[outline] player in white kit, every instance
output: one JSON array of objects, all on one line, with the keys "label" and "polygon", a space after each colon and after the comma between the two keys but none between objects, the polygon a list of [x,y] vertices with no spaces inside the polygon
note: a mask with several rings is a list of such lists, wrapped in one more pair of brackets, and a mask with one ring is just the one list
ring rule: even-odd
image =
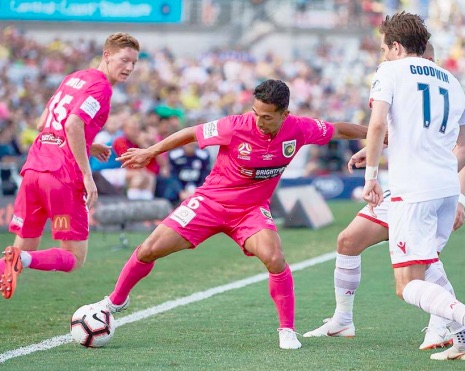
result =
[{"label": "player in white kit", "polygon": [[389,134],[389,187],[391,191],[391,203],[388,213],[390,254],[395,276],[397,295],[409,303],[417,306],[429,313],[451,320],[448,326],[453,332],[454,345],[446,351],[431,355],[432,360],[465,359],[465,305],[457,300],[442,282],[425,282],[425,269],[434,269],[433,263],[438,261],[437,249],[446,243],[452,230],[460,190],[457,172],[465,164],[465,95],[458,81],[448,71],[421,57],[424,52],[429,36],[423,21],[419,16],[403,12],[387,18],[380,25],[381,41],[381,50],[387,62],[381,64],[374,77],[371,90],[372,108],[367,139],[367,162],[363,198],[368,202],[371,211],[382,202],[383,191],[377,180],[379,162],[387,125]]}]

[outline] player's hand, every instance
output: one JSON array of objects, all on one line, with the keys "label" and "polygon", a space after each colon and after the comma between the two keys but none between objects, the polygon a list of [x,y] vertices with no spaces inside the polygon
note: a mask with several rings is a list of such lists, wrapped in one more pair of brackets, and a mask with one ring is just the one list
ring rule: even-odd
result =
[{"label": "player's hand", "polygon": [[464,206],[460,203],[458,203],[457,207],[456,214],[453,226],[453,231],[455,231],[462,227],[463,223],[464,225],[465,214],[465,210]]},{"label": "player's hand", "polygon": [[94,206],[97,201],[98,197],[98,194],[96,185],[91,174],[84,176],[84,184],[86,192],[86,206],[90,209]]},{"label": "player's hand", "polygon": [[122,162],[122,167],[124,168],[128,167],[137,169],[146,167],[149,164],[153,157],[147,149],[130,148],[123,154],[116,159]]},{"label": "player's hand", "polygon": [[364,188],[362,194],[363,199],[368,203],[370,213],[373,217],[377,217],[374,211],[374,208],[382,203],[383,199],[383,193],[382,189],[380,185],[376,179],[372,180],[366,180]]},{"label": "player's hand", "polygon": [[353,165],[357,168],[365,167],[366,165],[366,147],[364,147],[356,153],[352,155],[349,161],[347,166],[348,166],[349,173],[353,174]]},{"label": "player's hand", "polygon": [[90,154],[101,162],[106,162],[109,160],[111,153],[111,146],[109,146],[102,144],[95,143],[91,145],[90,150]]}]

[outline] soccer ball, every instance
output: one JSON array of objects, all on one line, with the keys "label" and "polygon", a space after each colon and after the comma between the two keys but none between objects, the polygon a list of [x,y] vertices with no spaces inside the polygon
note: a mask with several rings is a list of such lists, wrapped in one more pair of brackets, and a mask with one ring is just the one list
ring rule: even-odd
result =
[{"label": "soccer ball", "polygon": [[105,346],[110,341],[114,334],[115,329],[113,316],[108,309],[92,304],[90,305],[85,305],[76,310],[71,319],[70,328],[71,334],[73,339],[82,346],[96,348]]}]

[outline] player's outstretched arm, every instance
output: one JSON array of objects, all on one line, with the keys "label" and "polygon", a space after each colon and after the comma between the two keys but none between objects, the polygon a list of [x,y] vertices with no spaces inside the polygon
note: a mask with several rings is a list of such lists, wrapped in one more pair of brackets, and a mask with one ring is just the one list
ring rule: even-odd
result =
[{"label": "player's outstretched arm", "polygon": [[344,122],[335,122],[334,125],[335,130],[332,139],[362,139],[366,138],[367,132],[367,127],[362,125]]},{"label": "player's outstretched arm", "polygon": [[142,168],[148,165],[153,158],[172,149],[180,147],[191,142],[197,141],[196,134],[196,126],[182,129],[159,142],[145,149],[131,148],[124,154],[117,158],[117,160],[122,162],[122,167]]}]

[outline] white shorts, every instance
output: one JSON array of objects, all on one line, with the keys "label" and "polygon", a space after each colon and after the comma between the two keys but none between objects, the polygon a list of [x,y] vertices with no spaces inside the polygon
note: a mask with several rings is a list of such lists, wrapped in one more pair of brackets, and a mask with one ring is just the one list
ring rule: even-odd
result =
[{"label": "white shorts", "polygon": [[391,202],[391,195],[389,190],[386,190],[383,195],[384,199],[380,206],[375,207],[374,210],[376,217],[372,216],[369,211],[368,205],[367,205],[359,211],[357,215],[361,217],[365,218],[373,222],[381,225],[386,228],[389,228],[388,221],[388,209]]},{"label": "white shorts", "polygon": [[430,264],[438,261],[438,254],[443,248],[447,242],[452,231],[457,206],[458,196],[452,196],[450,197],[415,203],[408,203],[401,201],[391,201],[388,214],[389,232],[389,246],[392,265],[395,268],[419,264]]}]

